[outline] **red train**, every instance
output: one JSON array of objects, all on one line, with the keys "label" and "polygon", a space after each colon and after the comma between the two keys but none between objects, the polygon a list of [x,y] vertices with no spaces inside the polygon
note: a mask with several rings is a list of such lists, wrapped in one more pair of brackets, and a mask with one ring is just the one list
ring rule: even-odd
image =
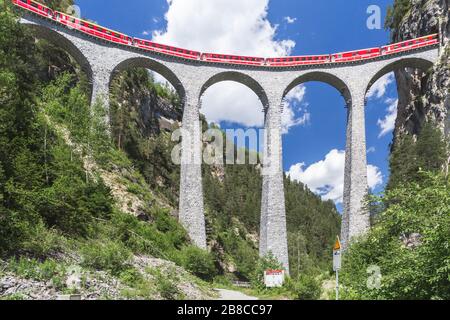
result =
[{"label": "red train", "polygon": [[201,60],[209,62],[222,63],[235,64],[246,65],[257,66],[261,66],[265,64],[265,59],[260,57],[239,56],[233,55],[220,54],[208,53],[203,53],[201,56]]},{"label": "red train", "polygon": [[435,45],[439,43],[438,35],[434,34],[427,36],[381,47],[358,50],[324,55],[298,56],[271,58],[254,57],[211,53],[201,53],[196,51],[160,44],[147,40],[131,37],[127,35],[69,15],[51,9],[33,0],[11,0],[15,5],[43,17],[84,33],[116,44],[136,47],[145,50],[189,60],[198,60],[213,63],[253,66],[278,67],[278,68],[298,66],[337,63],[346,63],[366,60],[411,50]]},{"label": "red train", "polygon": [[268,58],[264,61],[266,66],[279,67],[288,67],[304,65],[322,64],[330,62],[330,55],[316,55],[314,56],[294,56],[290,57],[272,58]]}]

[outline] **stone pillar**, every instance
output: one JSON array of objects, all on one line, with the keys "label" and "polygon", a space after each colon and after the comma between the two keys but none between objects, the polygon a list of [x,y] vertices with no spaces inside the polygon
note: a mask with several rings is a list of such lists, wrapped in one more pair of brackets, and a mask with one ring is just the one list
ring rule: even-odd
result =
[{"label": "stone pillar", "polygon": [[92,89],[91,104],[96,103],[99,99],[105,106],[109,112],[109,88],[111,73],[112,71],[101,68],[97,68],[93,71],[92,78]]},{"label": "stone pillar", "polygon": [[199,114],[199,100],[198,95],[186,95],[182,125],[181,162],[180,203],[179,216],[180,222],[185,228],[194,244],[200,248],[207,249],[206,238],[202,178],[202,162],[201,164],[202,143],[201,126]]},{"label": "stone pillar", "polygon": [[269,99],[269,104],[266,108],[265,121],[265,135],[262,173],[263,177],[260,232],[260,256],[264,256],[270,253],[282,264],[289,274],[289,268],[286,221],[282,157],[282,140],[281,117],[282,110],[281,105],[281,95]]},{"label": "stone pillar", "polygon": [[365,197],[368,193],[367,166],[365,123],[365,102],[363,90],[360,93],[352,96],[353,101],[349,101],[348,106],[347,133],[344,187],[344,212],[342,222],[341,240],[343,248],[347,248],[349,243],[353,237],[361,235],[367,232],[370,227],[370,216],[368,211],[364,204]]},{"label": "stone pillar", "polygon": [[111,135],[111,117],[109,105],[109,84],[111,76],[112,71],[106,68],[96,66],[92,73],[91,80],[92,84],[91,105],[91,112],[93,112],[92,107],[97,103],[101,103],[103,110],[103,123],[105,124],[105,128]]}]

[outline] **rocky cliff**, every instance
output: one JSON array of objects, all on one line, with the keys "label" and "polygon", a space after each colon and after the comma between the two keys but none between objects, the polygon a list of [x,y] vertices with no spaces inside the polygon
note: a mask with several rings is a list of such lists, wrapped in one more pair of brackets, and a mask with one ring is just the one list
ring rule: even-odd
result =
[{"label": "rocky cliff", "polygon": [[436,33],[441,35],[440,61],[430,70],[420,70],[406,69],[396,71],[396,77],[399,97],[398,112],[394,136],[394,141],[404,134],[416,135],[420,130],[424,121],[429,120],[435,122],[445,133],[449,135],[450,125],[449,111],[450,107],[449,95],[450,77],[450,63],[449,59],[450,51],[448,40],[450,36],[449,7],[450,0],[412,0],[408,3],[400,0],[396,0],[397,10],[403,4],[401,16],[403,16],[402,20],[392,28],[392,41],[396,42]]}]

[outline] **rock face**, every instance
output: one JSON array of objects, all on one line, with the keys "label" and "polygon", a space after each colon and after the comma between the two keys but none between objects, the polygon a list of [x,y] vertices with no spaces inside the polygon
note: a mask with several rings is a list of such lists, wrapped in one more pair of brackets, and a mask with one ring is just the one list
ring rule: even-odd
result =
[{"label": "rock face", "polygon": [[449,7],[450,0],[411,0],[411,9],[406,15],[396,30],[392,30],[392,41],[397,42],[436,33],[441,34],[441,42],[440,61],[430,70],[418,70],[408,69],[396,71],[396,76],[399,100],[398,105],[398,115],[394,135],[394,142],[404,134],[415,135],[419,133],[424,121],[434,121],[448,136],[450,128],[450,120],[448,112],[450,108],[449,94],[450,76],[449,60],[450,50],[448,40],[450,36]]}]

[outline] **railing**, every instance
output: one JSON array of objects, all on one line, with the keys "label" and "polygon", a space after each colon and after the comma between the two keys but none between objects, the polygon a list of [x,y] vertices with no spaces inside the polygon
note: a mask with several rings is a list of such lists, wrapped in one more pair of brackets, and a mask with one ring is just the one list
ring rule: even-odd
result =
[{"label": "railing", "polygon": [[91,22],[74,17],[61,12],[53,10],[33,0],[11,0],[15,5],[21,8],[67,27],[97,38],[120,45],[129,46],[156,53],[188,60],[197,60],[209,63],[217,63],[235,65],[260,66],[281,68],[309,65],[349,63],[368,60],[437,45],[439,44],[439,38],[438,34],[434,34],[419,38],[409,40],[380,47],[331,54],[310,56],[297,56],[274,58],[253,57],[211,53],[202,53],[195,51],[157,43],[147,40],[131,37],[122,33],[97,25]]}]

